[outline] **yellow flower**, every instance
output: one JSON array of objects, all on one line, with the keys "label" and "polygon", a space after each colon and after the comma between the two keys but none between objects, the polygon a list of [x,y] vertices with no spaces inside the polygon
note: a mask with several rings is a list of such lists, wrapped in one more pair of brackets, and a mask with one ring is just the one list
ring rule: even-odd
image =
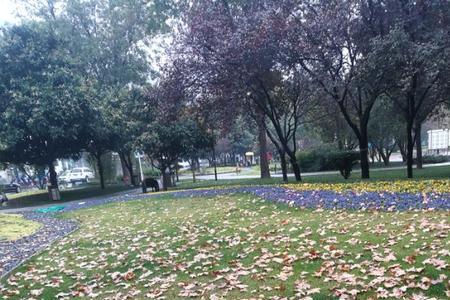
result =
[{"label": "yellow flower", "polygon": [[328,190],[338,192],[352,191],[357,192],[383,192],[408,193],[450,193],[450,180],[398,180],[396,181],[372,181],[370,182],[364,181],[348,183],[337,183],[333,184],[323,183],[305,183],[282,185],[283,187],[300,191],[315,190]]}]

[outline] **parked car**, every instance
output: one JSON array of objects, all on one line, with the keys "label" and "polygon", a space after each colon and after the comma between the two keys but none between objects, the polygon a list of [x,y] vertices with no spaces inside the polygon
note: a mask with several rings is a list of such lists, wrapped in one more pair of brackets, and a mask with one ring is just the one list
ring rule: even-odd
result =
[{"label": "parked car", "polygon": [[58,180],[59,182],[64,184],[65,183],[69,183],[70,181],[69,174],[70,176],[70,170],[67,170],[63,172],[58,176]]},{"label": "parked car", "polygon": [[68,175],[67,174],[68,181],[73,183],[76,182],[89,182],[90,180],[95,178],[95,176],[94,172],[90,169],[85,167],[80,167],[82,168],[76,168],[72,169]]},{"label": "parked car", "polygon": [[0,180],[0,191],[4,192],[5,193],[20,193],[21,191],[21,185],[17,183],[11,182],[9,182],[5,180]]}]

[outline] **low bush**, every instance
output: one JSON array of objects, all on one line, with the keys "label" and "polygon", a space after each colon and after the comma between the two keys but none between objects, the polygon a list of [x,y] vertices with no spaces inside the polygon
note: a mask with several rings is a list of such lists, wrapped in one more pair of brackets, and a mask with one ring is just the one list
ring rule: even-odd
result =
[{"label": "low bush", "polygon": [[354,151],[340,151],[336,152],[333,152],[329,154],[328,160],[329,168],[339,170],[340,174],[346,179],[349,178],[354,165],[359,161],[360,156],[358,152]]},{"label": "low bush", "polygon": [[336,148],[328,146],[322,146],[324,147],[303,151],[297,152],[296,156],[301,168],[302,172],[313,172],[331,170],[328,165],[330,153],[336,152]]},{"label": "low bush", "polygon": [[325,171],[336,170],[340,171],[342,176],[347,179],[349,177],[354,165],[358,162],[359,158],[359,153],[354,151],[341,151],[328,147],[324,147],[320,149],[315,149],[303,151],[297,153],[297,160],[299,161],[300,167],[303,172],[310,172]]},{"label": "low bush", "polygon": [[161,175],[160,171],[158,169],[148,168],[150,169],[145,169],[144,172],[145,177],[159,178]]},{"label": "low bush", "polygon": [[450,156],[434,155],[426,155],[428,156],[423,156],[423,163],[427,164],[431,164],[449,162],[450,160]]}]

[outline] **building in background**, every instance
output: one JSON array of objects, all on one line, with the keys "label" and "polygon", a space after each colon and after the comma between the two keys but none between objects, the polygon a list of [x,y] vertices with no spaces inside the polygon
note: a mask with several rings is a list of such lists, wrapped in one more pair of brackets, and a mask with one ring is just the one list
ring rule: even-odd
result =
[{"label": "building in background", "polygon": [[443,108],[430,120],[426,123],[427,137],[427,149],[426,153],[429,155],[450,155],[450,110]]},{"label": "building in background", "polygon": [[432,130],[428,130],[427,132],[428,136],[428,154],[433,155],[449,155],[450,153],[450,130],[448,129],[436,129]]}]

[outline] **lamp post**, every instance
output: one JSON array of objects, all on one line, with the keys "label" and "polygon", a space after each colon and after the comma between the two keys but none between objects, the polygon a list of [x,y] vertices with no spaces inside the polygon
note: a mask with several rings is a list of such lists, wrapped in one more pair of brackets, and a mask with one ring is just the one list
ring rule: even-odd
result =
[{"label": "lamp post", "polygon": [[143,157],[143,153],[142,153],[138,151],[135,152],[135,156],[138,160],[138,161],[140,172],[140,177],[142,183],[144,180],[144,175],[142,165],[141,158]]}]

